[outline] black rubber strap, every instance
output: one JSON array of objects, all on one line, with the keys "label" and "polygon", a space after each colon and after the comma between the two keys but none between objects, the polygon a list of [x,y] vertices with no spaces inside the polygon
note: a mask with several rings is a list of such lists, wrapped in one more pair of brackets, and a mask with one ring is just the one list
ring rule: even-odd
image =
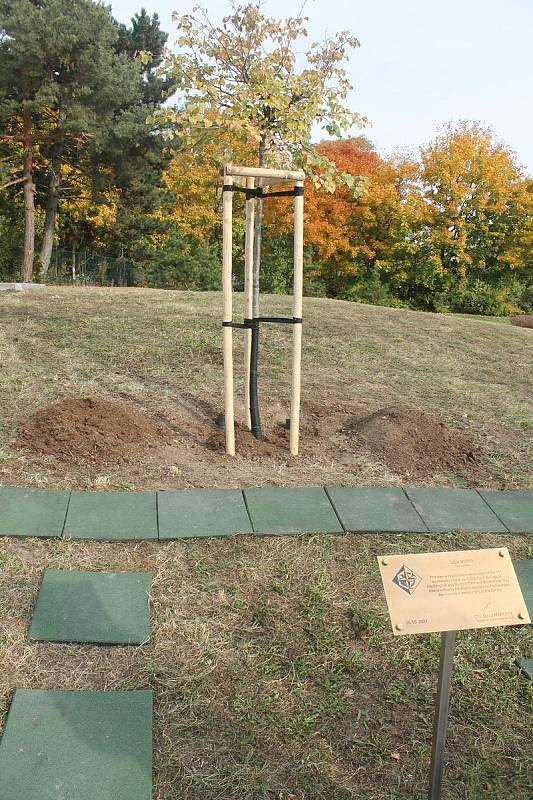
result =
[{"label": "black rubber strap", "polygon": [[246,193],[246,194],[251,190],[249,190],[244,187],[232,184],[224,184],[222,188],[223,193],[225,191],[237,192],[235,191]]},{"label": "black rubber strap", "polygon": [[266,323],[293,324],[303,324],[303,318],[289,317],[259,317],[255,318],[245,318],[242,324],[230,321],[223,321],[221,326],[226,327],[246,329],[250,329],[259,328],[259,323],[263,322]]},{"label": "black rubber strap", "polygon": [[[262,193],[258,196],[262,197],[263,199],[267,199],[273,197],[292,197],[301,194],[303,195],[303,187],[296,187],[294,190],[269,192],[267,193]],[[297,189],[302,189],[302,192],[297,192]]]},{"label": "black rubber strap", "polygon": [[293,324],[294,320],[292,317],[258,317],[258,321],[268,323]]},{"label": "black rubber strap", "polygon": [[293,188],[295,189],[284,191],[264,192],[262,187],[258,187],[254,189],[249,188],[244,190],[239,187],[235,187],[235,190],[241,190],[245,191],[247,199],[251,199],[255,197],[263,199],[267,199],[271,197],[282,197],[303,196],[304,192],[304,187],[297,187]]},{"label": "black rubber strap", "polygon": [[223,327],[236,328],[248,328],[249,326],[244,323],[238,323],[230,321],[223,321],[222,324]]},{"label": "black rubber strap", "polygon": [[245,325],[249,324],[250,327],[254,327],[261,322],[269,323],[292,324],[299,324],[303,322],[303,318],[289,317],[259,317],[252,319],[245,319],[244,321]]}]

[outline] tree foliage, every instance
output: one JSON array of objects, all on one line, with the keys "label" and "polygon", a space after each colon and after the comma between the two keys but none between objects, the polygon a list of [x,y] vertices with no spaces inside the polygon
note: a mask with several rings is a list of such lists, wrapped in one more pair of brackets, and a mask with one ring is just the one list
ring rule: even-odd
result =
[{"label": "tree foliage", "polygon": [[514,155],[505,145],[496,141],[490,129],[484,128],[477,123],[462,122],[456,127],[446,126],[433,143],[422,149],[420,174],[427,214],[423,234],[442,271],[453,277],[466,277],[496,279],[501,273],[522,269],[524,262],[524,247],[531,245],[532,227],[527,218],[531,213],[531,197],[530,186]]},{"label": "tree foliage", "polygon": [[[146,117],[167,92],[158,78],[134,59],[132,49],[151,43],[157,59],[161,59],[166,35],[159,30],[157,17],[149,18],[144,12],[134,18],[131,30],[116,23],[107,7],[89,0],[43,0],[37,4],[30,0],[4,3],[0,9],[0,24],[4,34],[0,46],[4,69],[0,77],[1,113],[11,136],[3,138],[4,148],[11,147],[13,176],[17,174],[17,157],[26,167],[22,181],[45,211],[40,253],[41,275],[46,275],[55,235],[57,210],[63,196],[66,200],[85,191],[108,190],[113,182],[122,189],[131,189],[133,183],[141,196],[146,196],[149,184],[159,183],[162,169],[162,142],[152,135]],[[26,228],[34,224],[27,213]],[[25,261],[31,263],[31,253],[25,252]],[[29,153],[32,169],[26,169]],[[67,171],[69,182],[62,184]]]},{"label": "tree foliage", "polygon": [[[168,121],[178,126],[179,134],[193,144],[206,130],[230,132],[235,138],[255,146],[260,165],[304,165],[312,169],[317,163],[324,167],[323,161],[311,144],[312,129],[316,124],[331,136],[339,136],[365,121],[348,107],[347,102],[351,86],[343,65],[350,50],[359,46],[358,40],[347,31],[311,44],[300,59],[296,54],[308,36],[306,28],[307,18],[299,16],[282,20],[263,15],[258,4],[237,5],[218,25],[212,21],[206,9],[194,5],[191,13],[177,18],[179,52],[168,56],[164,68],[174,76],[182,105],[166,114]],[[317,173],[317,179],[331,190],[335,188],[333,164]]]},{"label": "tree foliage", "polygon": [[[351,300],[436,310],[499,314],[531,309],[533,277],[533,182],[520,167],[513,152],[480,123],[468,122],[445,126],[417,155],[384,157],[363,137],[349,134],[363,120],[350,109],[345,61],[358,42],[347,31],[308,45],[305,18],[300,14],[285,20],[268,18],[256,4],[238,5],[218,24],[199,6],[177,20],[179,36],[178,53],[169,56],[157,16],[139,10],[128,26],[117,23],[106,6],[92,0],[0,0],[0,276],[15,278],[23,251],[24,276],[31,276],[34,238],[45,273],[52,246],[92,251],[135,263],[135,281],[146,285],[205,289],[219,286],[221,223],[219,167],[226,162],[304,167],[309,175],[305,195],[305,291]],[[264,291],[288,292],[292,283],[292,208],[289,200],[277,199],[266,204],[260,284]],[[237,282],[242,276],[243,197],[234,195],[234,271]],[[311,139],[318,126],[329,138],[315,145]],[[177,87],[177,106],[170,107],[167,100]]]}]

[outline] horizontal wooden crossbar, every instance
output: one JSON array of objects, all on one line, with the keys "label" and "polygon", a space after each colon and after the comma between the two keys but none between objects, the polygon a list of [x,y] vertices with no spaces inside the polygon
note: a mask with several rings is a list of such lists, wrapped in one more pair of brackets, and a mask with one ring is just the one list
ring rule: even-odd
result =
[{"label": "horizontal wooden crossbar", "polygon": [[228,176],[264,178],[264,185],[268,185],[269,179],[277,182],[296,182],[305,180],[305,173],[301,170],[285,170],[255,167],[246,167],[228,164],[221,170],[221,175]]}]

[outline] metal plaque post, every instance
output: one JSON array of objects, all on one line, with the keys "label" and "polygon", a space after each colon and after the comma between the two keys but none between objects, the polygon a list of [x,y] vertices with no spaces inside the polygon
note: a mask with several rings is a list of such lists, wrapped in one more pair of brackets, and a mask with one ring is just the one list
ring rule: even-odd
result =
[{"label": "metal plaque post", "polygon": [[435,710],[430,772],[429,800],[441,800],[442,792],[442,783],[444,764],[444,756],[450,698],[453,667],[454,649],[456,637],[455,631],[441,633],[441,647],[439,672]]}]

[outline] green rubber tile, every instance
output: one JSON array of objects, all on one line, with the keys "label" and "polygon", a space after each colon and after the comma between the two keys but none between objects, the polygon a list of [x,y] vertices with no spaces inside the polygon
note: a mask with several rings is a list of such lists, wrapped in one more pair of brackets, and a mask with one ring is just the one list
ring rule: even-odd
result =
[{"label": "green rubber tile", "polygon": [[533,680],[533,659],[517,659],[516,662],[517,665],[523,673],[529,680]]},{"label": "green rubber tile", "polygon": [[512,533],[533,533],[533,491],[512,491],[478,490],[480,494],[496,514]]},{"label": "green rubber tile", "polygon": [[150,636],[149,613],[149,596],[151,576],[145,573],[96,573],[72,571],[46,570],[37,599],[29,632],[29,639],[39,641],[74,642],[105,644],[140,644],[148,641]]},{"label": "green rubber tile", "polygon": [[78,539],[91,539],[124,541],[133,540],[158,539],[157,525],[156,492],[88,492],[76,491],[71,493],[71,497],[63,536]]},{"label": "green rubber tile", "polygon": [[405,492],[422,518],[430,532],[445,532],[455,530],[486,532],[508,532],[505,527],[475,490],[447,488],[438,489],[422,488],[408,488]]},{"label": "green rubber tile", "polygon": [[531,619],[533,620],[533,559],[527,560],[513,560],[513,564],[529,614]]},{"label": "green rubber tile", "polygon": [[254,532],[264,534],[341,533],[343,529],[324,489],[320,488],[254,488],[243,490]]},{"label": "green rubber tile", "polygon": [[14,695],[0,747],[1,800],[149,800],[152,796],[152,691],[101,692],[97,691],[53,691],[18,689]]},{"label": "green rubber tile", "polygon": [[346,531],[355,532],[428,532],[426,527],[401,488],[327,487],[327,492],[341,522]]},{"label": "green rubber tile", "polygon": [[197,537],[227,536],[234,534],[253,533],[243,496],[242,491],[229,489],[207,489],[205,490],[167,491],[158,492],[158,510],[159,538],[164,539]]},{"label": "green rubber tile", "polygon": [[69,500],[70,491],[55,491],[44,489],[9,487],[0,487],[0,536],[35,537],[61,537]]}]

